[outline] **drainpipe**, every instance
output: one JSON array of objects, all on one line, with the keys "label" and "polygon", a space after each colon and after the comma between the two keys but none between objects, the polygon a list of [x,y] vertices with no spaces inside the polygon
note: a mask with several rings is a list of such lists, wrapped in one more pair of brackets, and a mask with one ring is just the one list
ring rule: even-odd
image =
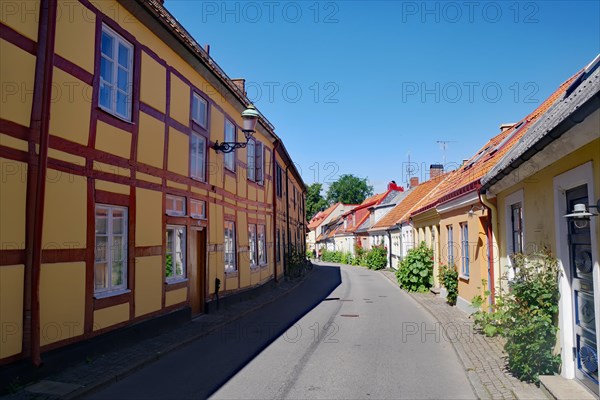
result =
[{"label": "drainpipe", "polygon": [[479,201],[487,210],[487,226],[486,233],[488,244],[488,288],[490,295],[488,302],[489,304],[490,311],[495,302],[495,271],[494,273],[495,265],[494,260],[495,256],[494,247],[494,237],[497,237],[497,207],[487,199],[480,189],[478,192]]},{"label": "drainpipe", "polygon": [[276,174],[277,172],[276,151],[279,146],[279,140],[275,140],[274,145],[272,156],[272,161],[273,165],[272,172],[273,180],[275,183],[273,186],[272,201],[273,199],[273,227],[272,231],[273,237],[273,241],[275,244],[273,253],[274,267],[274,281],[277,282],[278,281],[277,272],[277,251],[280,244],[277,241],[277,195],[276,191],[277,185],[277,178]]},{"label": "drainpipe", "polygon": [[[30,211],[33,215],[32,235],[28,237],[28,263],[31,275],[30,307],[31,311],[30,330],[30,346],[32,363],[37,367],[41,366],[40,333],[40,312],[39,293],[42,257],[42,239],[48,154],[52,82],[53,78],[54,56],[57,13],[57,0],[46,0],[41,2],[38,41],[38,49],[36,63],[35,93],[40,95],[40,104],[32,109],[31,125],[32,139],[37,133],[39,140],[39,152],[37,162],[37,172],[33,205],[34,209]],[[34,165],[29,166],[33,169]]]}]

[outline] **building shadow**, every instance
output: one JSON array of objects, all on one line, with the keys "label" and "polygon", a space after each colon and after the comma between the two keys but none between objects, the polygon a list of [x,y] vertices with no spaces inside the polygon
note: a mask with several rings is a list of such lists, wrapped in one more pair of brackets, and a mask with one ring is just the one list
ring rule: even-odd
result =
[{"label": "building shadow", "polygon": [[207,398],[213,394],[272,343],[290,330],[289,337],[297,338],[298,331],[291,328],[303,317],[327,298],[341,283],[340,267],[335,266],[315,265],[314,269],[296,289],[274,302],[258,309],[163,357],[156,362],[111,385],[92,394],[87,398],[100,399],[126,398],[130,399],[167,398],[179,399],[186,398]]}]

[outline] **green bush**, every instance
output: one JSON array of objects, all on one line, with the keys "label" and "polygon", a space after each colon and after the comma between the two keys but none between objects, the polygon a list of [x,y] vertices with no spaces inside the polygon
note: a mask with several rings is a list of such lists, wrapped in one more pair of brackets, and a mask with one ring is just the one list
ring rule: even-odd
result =
[{"label": "green bush", "polygon": [[455,305],[457,300],[458,292],[458,271],[454,265],[449,266],[441,265],[439,269],[439,274],[442,286],[448,291],[447,295],[446,300],[449,305]]},{"label": "green bush", "polygon": [[387,249],[382,245],[376,245],[366,253],[366,263],[368,268],[375,270],[379,270],[385,268],[387,265]]},{"label": "green bush", "polygon": [[419,246],[408,251],[407,256],[402,260],[399,269],[395,272],[400,286],[410,292],[426,292],[433,284],[433,250],[427,247],[425,242],[421,242]]},{"label": "green bush", "polygon": [[[520,254],[514,256],[515,278],[510,284],[510,291],[497,297],[494,309],[485,317],[481,316],[485,313],[481,310],[475,314],[475,324],[482,330],[500,334],[506,338],[505,350],[508,356],[508,366],[512,373],[521,380],[537,382],[540,375],[555,374],[560,366],[560,356],[553,353],[556,341],[558,304],[559,297],[558,284],[559,273],[557,260],[545,251],[528,256]],[[481,297],[475,297],[473,305],[477,306],[483,303]]]}]

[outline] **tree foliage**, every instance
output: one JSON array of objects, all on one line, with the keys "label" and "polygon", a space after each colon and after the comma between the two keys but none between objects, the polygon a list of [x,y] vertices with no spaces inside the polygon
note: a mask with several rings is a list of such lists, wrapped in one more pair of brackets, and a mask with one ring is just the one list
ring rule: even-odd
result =
[{"label": "tree foliage", "polygon": [[310,221],[316,213],[323,209],[327,208],[327,203],[325,199],[321,194],[322,188],[322,184],[318,183],[313,183],[307,187],[306,202],[306,215],[307,221]]},{"label": "tree foliage", "polygon": [[327,192],[327,203],[332,204],[339,202],[346,204],[361,204],[365,199],[373,194],[373,187],[368,184],[366,178],[362,178],[362,179],[350,174],[344,174],[336,181],[331,184]]}]

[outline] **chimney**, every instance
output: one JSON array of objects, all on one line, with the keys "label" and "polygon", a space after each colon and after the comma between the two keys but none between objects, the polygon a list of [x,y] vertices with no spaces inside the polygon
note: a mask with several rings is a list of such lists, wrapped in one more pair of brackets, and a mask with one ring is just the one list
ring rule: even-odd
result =
[{"label": "chimney", "polygon": [[514,123],[504,123],[500,125],[500,132],[503,132],[511,128],[516,124]]},{"label": "chimney", "polygon": [[466,165],[468,163],[469,159],[463,159],[461,166],[464,165]]},{"label": "chimney", "polygon": [[403,187],[398,186],[395,181],[392,180],[392,181],[388,183],[387,190],[390,191],[388,190],[400,191],[404,191]]},{"label": "chimney", "polygon": [[245,84],[245,79],[237,78],[239,79],[231,79],[232,83],[239,88],[241,92],[245,95],[246,95]]},{"label": "chimney", "polygon": [[444,166],[441,164],[431,164],[430,167],[430,179],[434,179],[443,174],[444,170]]},{"label": "chimney", "polygon": [[409,182],[410,187],[413,188],[419,185],[419,178],[417,177],[411,177]]}]

